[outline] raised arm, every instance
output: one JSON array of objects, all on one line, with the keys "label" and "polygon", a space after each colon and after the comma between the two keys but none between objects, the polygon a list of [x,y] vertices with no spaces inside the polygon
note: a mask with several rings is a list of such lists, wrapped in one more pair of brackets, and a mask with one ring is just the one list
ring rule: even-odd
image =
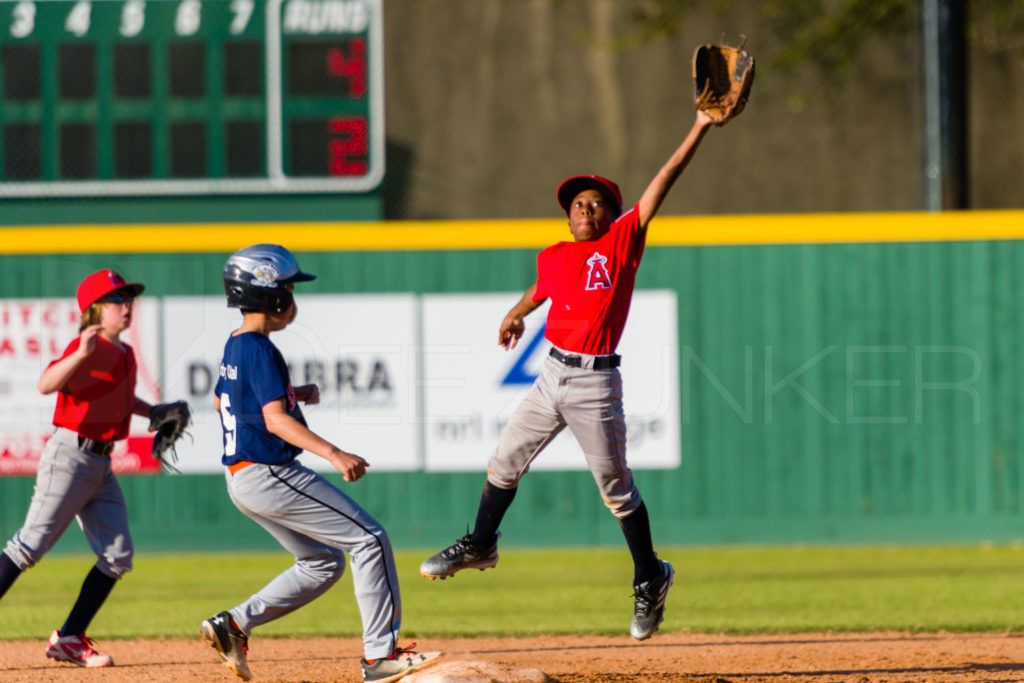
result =
[{"label": "raised arm", "polygon": [[538,287],[535,282],[524,294],[519,301],[507,314],[501,324],[499,332],[499,345],[508,350],[513,349],[524,332],[525,326],[522,319],[541,305],[543,301],[532,301]]},{"label": "raised arm", "polygon": [[74,352],[48,366],[43,372],[37,384],[37,388],[41,394],[50,394],[63,388],[67,382],[90,354],[92,354],[96,346],[96,339],[102,327],[97,324],[85,328],[81,333],[79,346]]},{"label": "raised arm", "polygon": [[660,207],[664,199],[675,182],[690,161],[707,131],[712,124],[712,120],[702,111],[697,111],[695,122],[685,139],[666,162],[646,188],[639,202],[639,224],[641,229],[645,229]]}]

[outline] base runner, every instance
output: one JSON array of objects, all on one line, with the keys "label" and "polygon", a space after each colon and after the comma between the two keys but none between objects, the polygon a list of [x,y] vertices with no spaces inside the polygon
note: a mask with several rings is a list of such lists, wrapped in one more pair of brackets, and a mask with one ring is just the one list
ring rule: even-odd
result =
[{"label": "base runner", "polygon": [[362,620],[364,655],[361,663],[364,682],[386,683],[438,662],[443,652],[421,652],[397,645],[402,603],[392,548],[384,528],[357,503],[322,476],[295,459],[304,449],[326,459],[350,482],[360,480],[369,464],[363,457],[342,450],[309,430],[297,403],[318,404],[320,391],[316,385],[292,386],[283,356],[268,336],[288,326],[298,315],[293,295],[294,283],[312,280],[315,276],[302,272],[292,254],[281,245],[255,244],[234,253],[222,271],[228,306],[242,309],[243,321],[227,340],[213,399],[223,427],[223,458],[228,493],[235,506],[274,536],[296,559],[293,565],[245,601],[200,623],[201,635],[216,649],[224,665],[244,681],[252,678],[247,661],[248,638],[254,628],[288,614],[322,595],[343,575],[346,551],[350,554],[354,589]]}]

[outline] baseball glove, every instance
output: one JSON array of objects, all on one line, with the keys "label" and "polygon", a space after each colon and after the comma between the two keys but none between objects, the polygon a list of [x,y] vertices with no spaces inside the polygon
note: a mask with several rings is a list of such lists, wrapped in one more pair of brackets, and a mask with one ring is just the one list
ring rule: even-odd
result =
[{"label": "baseball glove", "polygon": [[155,405],[151,410],[149,432],[155,432],[151,453],[153,458],[161,463],[161,467],[166,471],[179,472],[175,466],[178,458],[175,447],[177,442],[184,434],[190,423],[191,411],[186,401],[178,401],[173,403]]},{"label": "baseball glove", "polygon": [[696,49],[692,62],[694,86],[695,109],[704,111],[712,120],[716,126],[721,126],[742,112],[748,99],[754,78],[754,60],[743,48],[745,44],[745,39],[739,47],[710,44],[701,46]]}]

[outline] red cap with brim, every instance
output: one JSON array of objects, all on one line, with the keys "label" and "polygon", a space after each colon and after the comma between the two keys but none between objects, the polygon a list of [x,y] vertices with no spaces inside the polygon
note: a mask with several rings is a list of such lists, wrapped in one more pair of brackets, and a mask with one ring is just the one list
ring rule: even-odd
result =
[{"label": "red cap with brim", "polygon": [[581,192],[590,188],[598,191],[613,203],[618,215],[622,214],[622,196],[617,184],[610,180],[596,175],[582,175],[568,178],[560,186],[557,193],[558,201],[568,217],[570,213],[570,207],[573,199]]},{"label": "red cap with brim", "polygon": [[82,281],[77,290],[77,300],[80,311],[84,313],[89,306],[110,293],[120,291],[134,298],[144,291],[145,286],[139,283],[127,283],[122,276],[112,270],[106,269],[94,273],[88,276]]}]

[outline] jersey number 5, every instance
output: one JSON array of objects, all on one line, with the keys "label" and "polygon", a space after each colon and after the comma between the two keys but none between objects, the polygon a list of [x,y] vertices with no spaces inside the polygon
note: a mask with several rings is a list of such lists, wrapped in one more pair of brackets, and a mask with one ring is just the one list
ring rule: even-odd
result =
[{"label": "jersey number 5", "polygon": [[228,456],[232,456],[236,454],[237,447],[236,424],[236,418],[230,412],[230,401],[228,393],[222,393],[220,397],[220,413],[224,434],[224,453]]}]

